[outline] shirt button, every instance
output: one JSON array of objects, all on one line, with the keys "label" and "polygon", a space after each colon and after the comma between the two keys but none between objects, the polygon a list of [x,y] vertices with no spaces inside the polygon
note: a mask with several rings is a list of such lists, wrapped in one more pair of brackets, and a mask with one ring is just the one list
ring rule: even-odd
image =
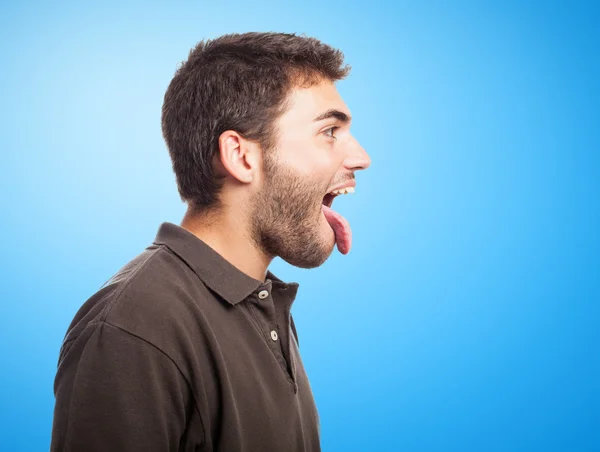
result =
[{"label": "shirt button", "polygon": [[272,330],[270,334],[271,334],[271,337],[273,341],[277,341],[278,337],[278,335],[276,331],[274,330]]},{"label": "shirt button", "polygon": [[258,295],[260,299],[264,299],[268,297],[269,294],[267,290],[263,290],[259,292]]}]

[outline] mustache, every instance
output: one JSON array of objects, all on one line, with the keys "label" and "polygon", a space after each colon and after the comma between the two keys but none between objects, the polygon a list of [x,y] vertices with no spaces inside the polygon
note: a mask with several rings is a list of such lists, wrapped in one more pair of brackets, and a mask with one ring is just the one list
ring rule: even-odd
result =
[{"label": "mustache", "polygon": [[353,173],[349,173],[351,174],[348,174],[339,180],[334,182],[333,181],[327,186],[330,187],[340,185],[341,185],[347,182],[354,181],[355,179],[355,174]]}]

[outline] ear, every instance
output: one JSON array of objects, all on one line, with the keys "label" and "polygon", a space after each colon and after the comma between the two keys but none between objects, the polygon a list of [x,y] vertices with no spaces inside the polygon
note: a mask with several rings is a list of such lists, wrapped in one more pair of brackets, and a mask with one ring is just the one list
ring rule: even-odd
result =
[{"label": "ear", "polygon": [[260,150],[258,145],[252,141],[244,138],[237,132],[229,130],[222,133],[219,138],[219,160],[226,173],[228,173],[234,178],[243,183],[250,183],[255,178],[260,167]]}]

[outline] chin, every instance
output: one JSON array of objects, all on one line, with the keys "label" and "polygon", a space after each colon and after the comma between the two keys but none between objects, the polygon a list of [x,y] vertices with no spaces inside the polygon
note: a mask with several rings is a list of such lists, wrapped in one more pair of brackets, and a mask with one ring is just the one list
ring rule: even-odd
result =
[{"label": "chin", "polygon": [[316,242],[306,244],[294,252],[279,254],[280,258],[295,267],[309,269],[321,266],[329,257],[332,254],[335,243],[334,242],[328,243],[320,242]]},{"label": "chin", "polygon": [[314,220],[275,229],[270,229],[271,233],[262,233],[257,235],[262,239],[261,243],[264,250],[270,255],[279,257],[286,262],[296,267],[308,269],[318,267],[324,263],[333,252],[335,245],[335,235],[324,215],[319,211],[319,216]]},{"label": "chin", "polygon": [[318,260],[299,260],[294,258],[288,259],[282,256],[280,256],[283,260],[292,265],[298,268],[309,269],[315,268],[320,266],[326,261],[330,254],[330,253],[323,256],[323,258]]}]

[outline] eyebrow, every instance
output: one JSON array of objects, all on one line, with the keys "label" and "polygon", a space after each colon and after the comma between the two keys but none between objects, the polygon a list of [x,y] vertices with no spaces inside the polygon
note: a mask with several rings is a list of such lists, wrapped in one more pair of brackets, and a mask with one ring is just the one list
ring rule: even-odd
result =
[{"label": "eyebrow", "polygon": [[330,109],[320,115],[313,120],[315,122],[330,118],[335,118],[344,123],[350,123],[351,117],[347,114],[341,111],[334,109]]}]

